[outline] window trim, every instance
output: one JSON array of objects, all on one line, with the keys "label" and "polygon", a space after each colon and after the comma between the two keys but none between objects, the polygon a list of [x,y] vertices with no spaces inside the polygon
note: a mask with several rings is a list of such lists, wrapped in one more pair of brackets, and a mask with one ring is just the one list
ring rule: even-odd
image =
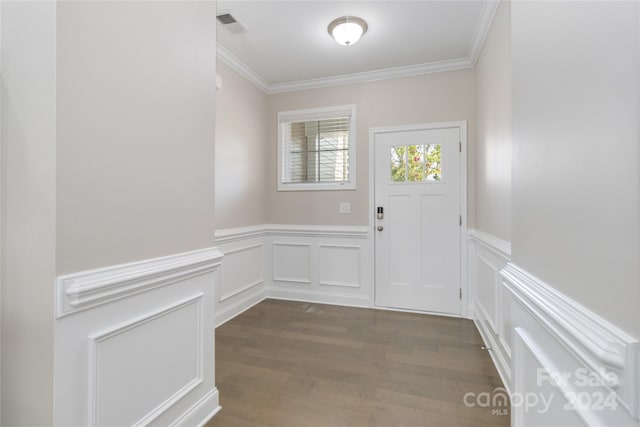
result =
[{"label": "window trim", "polygon": [[[356,189],[356,104],[345,105],[279,112],[277,126],[277,191],[331,191],[352,190]],[[285,183],[282,181],[283,163],[282,130],[284,122],[292,122],[318,120],[333,118],[340,115],[350,115],[349,132],[349,181],[338,183]]]}]

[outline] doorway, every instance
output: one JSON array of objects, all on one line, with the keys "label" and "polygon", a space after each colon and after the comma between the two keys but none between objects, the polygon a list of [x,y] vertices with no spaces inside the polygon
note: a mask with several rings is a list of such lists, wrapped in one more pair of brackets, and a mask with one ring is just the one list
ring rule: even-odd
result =
[{"label": "doorway", "polygon": [[377,306],[458,316],[462,314],[462,242],[466,192],[464,184],[466,163],[463,154],[466,143],[466,122],[449,123],[378,129],[372,130],[374,157],[374,216],[375,268],[375,302]]}]

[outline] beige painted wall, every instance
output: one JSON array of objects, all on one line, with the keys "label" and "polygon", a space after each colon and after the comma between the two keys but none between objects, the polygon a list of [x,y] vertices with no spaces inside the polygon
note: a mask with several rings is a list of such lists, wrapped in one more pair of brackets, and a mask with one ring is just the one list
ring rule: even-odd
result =
[{"label": "beige painted wall", "polygon": [[2,348],[0,425],[7,426],[51,425],[53,420],[53,287],[55,272],[54,254],[55,166],[55,27],[56,8],[54,2],[6,2],[0,2],[2,22],[1,106],[2,152],[2,273],[1,344]]},{"label": "beige painted wall", "polygon": [[500,3],[476,66],[476,116],[477,124],[475,162],[475,228],[507,241],[511,241],[511,147],[512,143],[511,124],[511,50],[510,1],[504,1]]},{"label": "beige painted wall", "polygon": [[43,2],[1,1],[2,83],[2,298],[1,425],[52,425],[53,417],[54,280],[57,275],[212,246],[214,233],[215,39],[215,2]]},{"label": "beige painted wall", "polygon": [[58,9],[57,183],[57,224],[56,233],[57,273],[61,274],[166,255],[212,246],[214,235],[215,35],[215,2],[59,2]]},{"label": "beige painted wall", "polygon": [[267,117],[268,99],[267,95],[243,78],[221,61],[218,61],[217,70],[222,79],[222,88],[217,91],[216,108],[216,131],[215,164],[216,176],[215,199],[215,216],[217,229],[266,224],[266,176],[267,164],[266,159],[268,135]]},{"label": "beige painted wall", "polygon": [[639,4],[635,2],[513,2],[512,7],[513,130],[513,204],[512,249],[514,262],[640,339],[639,219],[640,215],[639,154],[640,122],[640,57]]},{"label": "beige painted wall", "polygon": [[[378,127],[461,120],[468,120],[469,166],[469,178],[473,177],[473,155],[475,124],[475,79],[473,70],[463,70],[359,84],[278,94],[269,97],[269,112],[268,117],[269,135],[267,156],[268,170],[266,185],[268,213],[266,221],[270,223],[325,225],[368,225],[371,215],[368,204],[369,182],[369,128]],[[284,111],[341,105],[356,104],[357,134],[357,190],[325,191],[277,192],[277,112]],[[351,214],[338,214],[339,202],[351,202]],[[473,218],[473,186],[469,185],[469,219]]]}]

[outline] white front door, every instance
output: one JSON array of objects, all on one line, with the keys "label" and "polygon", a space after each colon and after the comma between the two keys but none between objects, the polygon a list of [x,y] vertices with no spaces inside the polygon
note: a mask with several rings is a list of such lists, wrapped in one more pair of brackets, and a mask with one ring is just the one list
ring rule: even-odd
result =
[{"label": "white front door", "polygon": [[460,126],[437,128],[413,128],[404,130],[374,131],[375,161],[375,272],[375,304],[380,306],[461,315],[461,205],[460,201],[461,183],[461,149]]}]

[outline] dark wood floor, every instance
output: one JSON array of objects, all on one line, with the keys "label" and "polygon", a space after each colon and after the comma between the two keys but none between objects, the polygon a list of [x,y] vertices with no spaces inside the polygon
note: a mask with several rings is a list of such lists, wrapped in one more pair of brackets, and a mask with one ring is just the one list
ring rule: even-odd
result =
[{"label": "dark wood floor", "polygon": [[274,300],[266,300],[216,330],[216,381],[220,392],[222,409],[207,426],[212,427],[253,426],[305,427],[324,426],[488,426],[509,425],[509,415],[492,415],[491,408],[466,407],[462,399],[467,392],[490,392],[502,384],[486,350],[481,349],[482,341],[473,323],[468,320],[425,315]]}]

